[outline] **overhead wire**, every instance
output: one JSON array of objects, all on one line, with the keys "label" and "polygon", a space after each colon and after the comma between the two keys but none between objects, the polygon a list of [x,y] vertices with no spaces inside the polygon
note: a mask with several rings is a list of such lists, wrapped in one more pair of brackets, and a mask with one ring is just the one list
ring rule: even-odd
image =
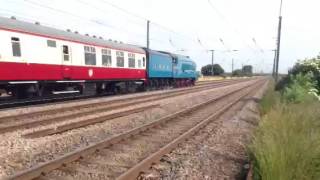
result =
[{"label": "overhead wire", "polygon": [[257,47],[259,49],[260,49],[261,52],[264,53],[264,51],[258,44],[255,38],[252,38],[252,40]]},{"label": "overhead wire", "polygon": [[[48,9],[52,11],[57,12],[68,15],[75,18],[102,26],[106,28],[124,31],[126,31],[130,33],[134,33],[131,31],[127,31],[126,29],[122,29],[98,20],[96,20],[85,17],[66,11],[45,5],[41,3],[31,0],[23,0],[26,2],[33,5],[34,6],[36,6]],[[200,38],[198,37],[195,38],[175,31],[170,28],[167,27],[155,22],[151,21],[151,25],[152,24],[172,34],[176,35],[175,38],[180,38],[184,40],[190,40],[194,43],[198,45],[202,48],[206,50],[209,49],[204,46],[204,45]],[[109,5],[110,6],[131,16],[146,21],[149,19],[147,18],[127,10],[112,3],[108,1],[104,0],[99,0],[99,1]],[[105,10],[93,5],[82,0],[76,0],[79,2],[85,5],[103,12]],[[226,17],[217,9],[212,5],[210,1],[210,0],[207,1],[211,4],[211,8],[214,8],[221,18],[227,21]],[[173,43],[174,40],[171,35],[168,39],[168,40],[170,44],[173,48],[177,49],[176,43]],[[160,40],[159,40],[155,38],[150,38],[154,41],[156,41],[160,42]],[[222,43],[226,48],[230,50],[231,49],[225,45],[227,44]],[[142,37],[146,36],[136,33],[135,34]],[[163,43],[168,43],[165,41],[161,41],[162,44]],[[140,26],[143,23],[139,23]]]},{"label": "overhead wire", "polygon": [[149,19],[139,15],[135,13],[129,11],[114,4],[108,1],[104,0],[99,0],[99,1],[109,5],[110,6],[123,12],[127,14],[131,14],[130,15],[140,19],[142,19],[146,21],[150,20]]},{"label": "overhead wire", "polygon": [[[135,17],[138,18],[142,19],[146,21],[150,20],[150,23],[160,28],[169,32],[177,35],[184,40],[187,39],[191,40],[193,43],[197,43],[196,38],[191,37],[188,35],[184,35],[186,34],[179,33],[173,30],[172,29],[158,23],[150,19],[145,17],[132,12],[125,9],[116,5],[115,4],[105,0],[99,0],[99,1],[107,4],[114,8],[127,14]],[[171,40],[168,41],[173,41],[171,37]],[[182,38],[183,37],[185,38]]]},{"label": "overhead wire", "polygon": [[[33,0],[22,0],[25,2],[31,5],[36,6],[43,8],[48,9],[51,11],[57,12],[63,14],[79,19],[79,20],[88,22],[105,27],[106,28],[124,31],[131,33],[133,33],[132,31],[128,31],[128,30],[117,27],[110,24],[107,24],[98,20],[91,19],[86,17],[80,16],[76,14],[66,11],[49,6],[42,3],[37,2]],[[153,21],[150,23],[157,27],[170,33],[176,35],[175,38],[178,38],[182,40],[190,40],[194,43],[199,45],[202,47],[204,46],[196,40],[200,38],[195,38],[185,34],[179,33],[165,26]],[[108,5],[133,17],[146,21],[149,19],[132,12],[125,9],[105,0],[100,0],[98,1]],[[99,11],[104,13],[105,11],[99,7],[93,5],[84,1],[80,0],[76,0],[76,1],[81,3],[92,8],[99,10]],[[172,44],[173,40],[172,36],[168,39]],[[139,36],[144,37],[144,35],[136,33],[135,34]],[[151,39],[158,41],[160,41],[153,38]],[[140,26],[143,23],[139,23]]]},{"label": "overhead wire", "polygon": [[[111,25],[110,24],[106,24],[97,20],[94,20],[71,13],[63,10],[51,7],[47,5],[30,0],[23,0],[26,2],[32,5],[47,9],[60,13],[68,15],[72,17],[86,21],[92,23],[103,26],[109,28],[117,30],[125,31],[131,33],[133,33],[132,31],[127,31],[129,30],[119,28]],[[147,21],[147,18],[145,18],[136,14],[126,10],[123,8],[117,6],[107,1],[103,0],[98,0],[100,1],[110,5],[110,6],[135,17]],[[176,35],[184,36],[164,26],[154,22],[151,22],[152,24],[157,26],[171,33],[178,34]],[[75,0],[85,5],[100,11],[104,13],[104,10],[96,6],[94,6],[88,3],[81,0]],[[154,41],[155,41],[159,42],[163,44],[166,42],[155,38],[149,38],[152,39]],[[134,33],[135,34],[141,37],[145,37],[146,36],[139,33]],[[172,37],[170,41],[173,42]],[[138,24],[141,25],[141,24],[142,23]]]},{"label": "overhead wire", "polygon": [[100,22],[102,21],[92,19],[85,17],[77,15],[78,14],[70,13],[70,12],[55,8],[51,7],[52,6],[45,5],[41,3],[35,2],[37,1],[27,0],[23,0],[26,2],[31,5],[36,6],[43,8],[48,9],[52,11],[57,12],[59,13],[68,15],[74,18],[76,18],[82,21],[84,21],[92,23],[96,25],[100,25],[101,26],[109,29],[113,29],[122,32],[120,31],[124,31],[127,32],[131,34],[135,34],[137,36],[144,37],[146,36],[140,33],[129,31],[129,30],[117,27],[110,24],[106,24],[105,22]]},{"label": "overhead wire", "polygon": [[243,37],[239,30],[229,22],[229,21],[226,17],[226,16],[221,13],[213,4],[211,1],[212,0],[207,0],[207,1],[210,6],[219,16],[229,27],[231,27],[234,32],[239,35],[240,33],[240,36],[239,36],[241,39],[243,44],[247,46],[247,47],[253,51],[255,51],[255,49],[248,44],[242,37]]},{"label": "overhead wire", "polygon": [[[12,16],[16,18],[25,20],[31,22],[35,22],[39,21],[34,16],[30,17],[31,16],[27,17],[26,16],[26,15],[19,12],[14,11],[0,8],[0,14],[4,14],[2,15],[7,16],[11,17],[9,16],[13,17]],[[56,25],[45,23],[40,23],[42,24],[53,27],[57,28],[61,28]]]},{"label": "overhead wire", "polygon": [[[150,23],[161,28],[171,33],[175,34],[179,36],[182,36],[188,39],[190,39],[194,42],[200,45],[202,48],[206,49],[208,48],[204,47],[199,37],[197,38],[190,37],[186,35],[179,33],[167,27],[157,23],[153,21]],[[105,3],[127,14],[143,20],[148,21],[149,19],[145,17],[132,12],[118,6],[108,1],[104,0],[98,0]],[[208,1],[210,5],[218,14],[224,21],[226,21],[228,25],[232,27],[234,31],[238,34],[240,34],[240,33],[234,26],[230,25],[230,24],[226,17],[216,8],[213,5],[210,0],[208,0]],[[176,46],[173,42],[173,41],[172,37],[169,37],[168,41],[172,47],[176,48]],[[253,48],[242,39],[243,43],[250,49],[254,52],[255,52],[255,49]],[[223,41],[221,42],[221,38],[218,40],[225,46],[228,51],[230,51],[230,49]],[[263,52],[262,48],[259,48],[259,52]],[[255,45],[258,46],[257,42]]]},{"label": "overhead wire", "polygon": [[[74,0],[84,5],[88,6],[101,12],[104,14],[106,14],[106,10],[94,5],[92,4],[94,3],[89,3],[85,1],[81,0]],[[131,23],[137,24],[137,25],[141,26],[143,25],[144,27],[145,23],[132,22],[131,20]],[[140,17],[139,17],[136,15],[131,15],[134,16],[137,20],[137,18],[140,19],[142,18]],[[105,1],[99,0],[101,2],[105,3]],[[146,19],[144,19],[142,20],[146,21]],[[124,11],[123,9],[122,11]]]},{"label": "overhead wire", "polygon": [[108,1],[104,0],[98,0],[105,3],[123,12],[138,18],[142,19],[146,21],[150,20],[150,23],[157,26],[170,32],[176,34],[180,36],[183,36],[192,40],[193,42],[194,40],[194,38],[192,37],[188,37],[190,36],[180,33],[179,33],[175,31],[170,28],[160,24],[152,20],[137,14],[120,7]]},{"label": "overhead wire", "polygon": [[[207,1],[212,9],[216,12],[223,21],[230,27],[231,27],[236,34],[241,34],[239,35],[242,41],[242,43],[246,45],[251,51],[250,51],[256,58],[261,59],[262,59],[262,63],[260,64],[264,64],[264,60],[263,56],[265,55],[263,50],[258,44],[256,40],[253,42],[256,48],[251,47],[243,38],[242,33],[240,33],[238,29],[230,23],[226,17],[212,4],[211,0],[207,0]],[[255,53],[260,52],[261,54],[261,56],[259,56]],[[253,39],[249,37],[252,41]],[[255,50],[256,49],[258,50]]]}]

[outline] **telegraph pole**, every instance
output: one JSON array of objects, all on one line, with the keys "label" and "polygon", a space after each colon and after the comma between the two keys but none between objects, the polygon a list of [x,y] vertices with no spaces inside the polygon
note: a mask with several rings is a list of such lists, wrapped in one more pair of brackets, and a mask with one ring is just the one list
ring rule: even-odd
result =
[{"label": "telegraph pole", "polygon": [[234,59],[232,57],[232,68],[231,75],[233,73],[234,69]]},{"label": "telegraph pole", "polygon": [[276,59],[275,75],[275,80],[277,83],[278,79],[278,75],[279,65],[280,47],[281,34],[282,18],[282,14],[281,16],[282,10],[282,0],[281,0],[280,7],[279,20],[278,29],[277,44]]},{"label": "telegraph pole", "polygon": [[149,49],[150,44],[149,31],[150,26],[150,22],[151,21],[147,20],[147,49]]},{"label": "telegraph pole", "polygon": [[214,67],[213,69],[214,61],[214,51],[216,50],[208,50],[212,52],[212,60],[211,65],[212,63],[211,72],[212,77],[214,74]]},{"label": "telegraph pole", "polygon": [[[232,68],[231,75],[233,73],[234,69],[234,58],[232,58]],[[233,50],[232,51],[232,52],[236,52],[240,50],[235,49]]]},{"label": "telegraph pole", "polygon": [[275,79],[275,74],[276,64],[277,50],[275,49],[276,50],[271,50],[275,52],[274,57],[273,66],[272,75]]}]

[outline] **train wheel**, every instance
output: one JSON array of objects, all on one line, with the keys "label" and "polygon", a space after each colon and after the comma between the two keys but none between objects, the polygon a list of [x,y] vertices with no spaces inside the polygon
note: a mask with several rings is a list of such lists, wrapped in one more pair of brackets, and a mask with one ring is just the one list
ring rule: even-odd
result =
[{"label": "train wheel", "polygon": [[151,86],[152,90],[156,90],[157,88],[156,81],[155,80],[151,80]]},{"label": "train wheel", "polygon": [[40,85],[37,85],[36,88],[37,92],[37,96],[40,97],[42,97],[44,95],[45,91],[44,87]]},{"label": "train wheel", "polygon": [[169,81],[167,78],[165,82],[166,89],[169,89],[170,86]]},{"label": "train wheel", "polygon": [[29,91],[27,91],[29,87],[25,85],[18,85],[20,86],[16,86],[13,91],[14,98],[15,96],[17,99],[21,99],[33,97],[33,94],[29,93],[27,92]]},{"label": "train wheel", "polygon": [[120,94],[120,88],[116,86],[113,88],[113,94],[115,95]]},{"label": "train wheel", "polygon": [[164,82],[162,78],[160,81],[159,79],[159,89],[164,89],[165,87],[164,86]]},{"label": "train wheel", "polygon": [[155,81],[155,88],[156,90],[160,88],[160,84],[159,80],[155,80],[154,83]]},{"label": "train wheel", "polygon": [[177,83],[178,85],[177,84],[178,88],[181,88],[182,86],[182,84],[180,80],[179,79]]}]

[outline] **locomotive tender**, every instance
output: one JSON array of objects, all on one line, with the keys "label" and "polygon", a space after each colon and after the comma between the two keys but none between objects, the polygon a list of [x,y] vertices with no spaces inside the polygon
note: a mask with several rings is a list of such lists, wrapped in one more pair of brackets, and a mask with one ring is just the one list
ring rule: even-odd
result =
[{"label": "locomotive tender", "polygon": [[14,18],[6,18],[0,17],[0,92],[9,94],[15,97],[22,98],[33,96],[45,96],[51,94],[76,93],[87,94],[91,94],[111,92],[115,93],[120,92],[131,92],[146,89],[156,89],[166,87],[177,87],[193,85],[196,77],[196,64],[189,58],[184,56],[142,48],[137,46],[104,40],[100,37],[85,35],[81,35],[77,32],[65,31],[43,26],[38,23],[33,24],[17,20]]}]

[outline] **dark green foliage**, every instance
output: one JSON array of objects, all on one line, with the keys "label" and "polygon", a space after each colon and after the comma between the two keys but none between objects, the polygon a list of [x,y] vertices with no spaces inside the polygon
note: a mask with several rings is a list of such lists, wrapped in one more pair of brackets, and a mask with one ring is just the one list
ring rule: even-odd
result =
[{"label": "dark green foliage", "polygon": [[253,74],[252,69],[254,68],[250,65],[246,65],[241,69],[237,69],[232,72],[233,77],[234,76],[239,76],[237,77],[242,76],[252,76]]},{"label": "dark green foliage", "polygon": [[232,74],[234,76],[243,76],[243,73],[241,69],[237,69],[233,71]]},{"label": "dark green foliage", "polygon": [[[213,65],[209,64],[207,65],[202,67],[201,69],[201,73],[206,76],[212,75],[212,66]],[[214,74],[213,75],[222,75],[224,73],[224,69],[218,64],[214,64],[213,66],[213,70]]]},{"label": "dark green foliage", "polygon": [[317,96],[315,96],[311,95],[310,93],[312,90],[317,91],[315,88],[316,86],[313,80],[313,76],[312,73],[310,73],[304,74],[300,73],[296,75],[290,75],[289,82],[287,86],[283,89],[282,97],[283,101],[293,103],[298,103],[305,102],[311,100]]},{"label": "dark green foliage", "polygon": [[294,67],[290,70],[289,71],[289,75],[296,75],[302,73],[300,74],[305,74],[312,73],[313,75],[312,79],[316,82],[317,89],[320,90],[320,61],[319,56],[318,58],[306,59],[302,61],[300,61],[294,65]]},{"label": "dark green foliage", "polygon": [[275,90],[277,91],[281,91],[289,84],[290,80],[290,76],[288,75],[282,77],[281,76],[279,80],[277,84],[276,82]]}]

